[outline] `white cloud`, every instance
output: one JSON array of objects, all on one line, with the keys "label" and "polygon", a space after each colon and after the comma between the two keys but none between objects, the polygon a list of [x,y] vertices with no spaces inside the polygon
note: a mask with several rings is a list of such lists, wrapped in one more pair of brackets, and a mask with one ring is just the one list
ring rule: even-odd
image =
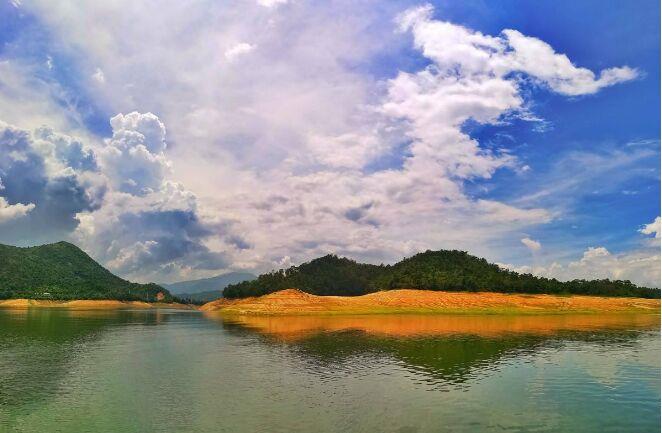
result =
[{"label": "white cloud", "polygon": [[197,208],[197,198],[180,184],[170,179],[170,162],[163,152],[167,147],[165,126],[155,114],[132,112],[127,114],[118,114],[109,120],[114,132],[99,151],[100,170],[107,179],[111,188],[101,208],[79,214],[81,223],[73,234],[74,238],[103,260],[113,270],[140,280],[171,278],[191,269],[206,270],[224,268],[228,264],[225,254],[208,248],[205,241],[212,235],[223,236],[227,229],[223,224],[205,220],[200,215]]},{"label": "white cloud", "polygon": [[164,153],[166,147],[165,140],[166,129],[162,122],[152,113],[140,114],[142,113],[133,112],[126,115],[118,114],[109,120],[113,129],[113,137],[106,141],[106,147],[100,151],[105,168],[115,188],[119,191],[142,195],[158,190],[161,186],[170,169],[170,164]]},{"label": "white cloud", "polygon": [[531,251],[535,252],[540,250],[542,246],[540,242],[526,237],[521,239],[521,243],[531,250]]},{"label": "white cloud", "polygon": [[269,8],[271,8],[279,5],[288,3],[289,0],[257,0],[257,3],[262,6]]},{"label": "white cloud", "polygon": [[10,205],[4,197],[0,197],[0,224],[12,220],[23,217],[29,212],[33,210],[35,206],[33,203],[25,204],[18,203]]},{"label": "white cloud", "polygon": [[139,280],[168,278],[190,270],[217,270],[228,266],[226,253],[207,247],[206,242],[211,235],[216,236],[227,251],[244,244],[240,235],[230,232],[228,223],[219,219],[207,220],[199,215],[195,196],[181,185],[170,180],[169,162],[163,152],[166,147],[164,126],[156,115],[133,112],[112,117],[113,136],[97,147],[92,148],[75,137],[58,133],[44,126],[31,132],[0,122],[0,204],[1,242],[25,245],[70,239],[115,271]]},{"label": "white cloud", "polygon": [[0,121],[0,175],[2,175],[0,193],[0,212],[4,225],[0,235],[3,241],[15,243],[37,242],[51,240],[53,236],[60,238],[71,232],[77,224],[76,214],[81,211],[94,209],[99,206],[105,191],[96,173],[96,161],[89,149],[70,137],[56,134],[52,130],[43,127],[31,132]]},{"label": "white cloud", "polygon": [[565,265],[555,262],[548,266],[524,267],[508,267],[519,272],[527,272],[564,281],[575,279],[599,279],[608,278],[614,280],[629,280],[637,284],[649,287],[660,287],[660,255],[658,250],[636,250],[618,254],[613,254],[603,247],[589,247],[579,260],[570,262]]},{"label": "white cloud", "polygon": [[235,45],[226,50],[224,53],[225,58],[229,61],[234,61],[238,57],[245,55],[249,53],[255,49],[255,46],[244,42]]},{"label": "white cloud", "polygon": [[654,235],[655,239],[660,239],[661,217],[657,216],[654,221],[650,223],[643,226],[639,231],[640,233],[648,235]]},{"label": "white cloud", "polygon": [[100,68],[96,68],[96,69],[92,77],[96,82],[100,84],[104,84],[105,82],[105,76],[103,72]]},{"label": "white cloud", "polygon": [[[399,16],[398,22],[402,30],[411,30],[414,36],[415,43],[425,54],[450,75],[494,76],[498,81],[512,72],[523,72],[546,84],[556,92],[572,96],[596,93],[599,89],[634,79],[639,75],[637,71],[626,66],[606,69],[600,72],[597,78],[591,70],[575,66],[566,55],[557,53],[550,45],[537,38],[526,36],[515,30],[505,29],[500,36],[489,36],[449,22],[443,22],[432,19],[433,6],[427,5],[409,10]],[[506,81],[515,85],[511,80]]]},{"label": "white cloud", "polygon": [[[576,279],[601,279],[608,278],[614,280],[629,280],[637,284],[649,287],[660,287],[661,281],[661,259],[659,243],[647,245],[617,254],[612,254],[607,248],[600,246],[587,248],[583,253],[580,259],[563,263],[555,261],[548,265],[528,266],[517,266],[505,264],[501,264],[502,267],[514,270],[521,273],[530,273],[541,276],[566,281]],[[659,216],[655,221],[638,231],[645,234],[653,234],[659,226]],[[525,237],[521,242],[533,250],[540,249],[540,244]],[[654,227],[657,221],[658,227]]]},{"label": "white cloud", "polygon": [[[118,116],[111,118],[112,137],[93,146],[109,190],[102,208],[78,213],[77,240],[95,250],[122,272],[137,273],[143,260],[153,260],[153,268],[188,272],[211,263],[265,269],[287,262],[295,263],[331,251],[373,261],[390,261],[427,248],[464,248],[476,254],[494,254],[494,247],[528,227],[552,221],[556,213],[528,202],[519,204],[476,199],[465,191],[465,181],[488,179],[499,169],[526,170],[515,156],[487,148],[461,130],[464,122],[499,123],[517,113],[533,118],[516,72],[530,74],[553,91],[569,95],[588,94],[632,76],[631,69],[608,69],[597,74],[576,66],[544,42],[510,31],[492,37],[452,23],[433,20],[431,6],[408,10],[397,18],[402,30],[413,34],[414,48],[431,63],[429,67],[394,74],[382,82],[363,71],[372,59],[408,48],[409,38],[392,30],[397,3],[352,2],[351,7],[337,9],[331,4],[295,2],[282,11],[266,10],[286,1],[266,0],[221,5],[118,1],[114,2],[33,2],[29,7],[63,44],[57,47],[81,60],[81,71],[103,71],[104,85],[87,89],[94,98]],[[0,98],[0,116],[12,116],[18,122],[50,125],[53,129],[69,133],[73,122],[55,121],[50,109],[40,118],[19,116],[11,103],[21,103],[19,112],[41,113],[45,108],[34,102],[47,92]],[[180,255],[171,258],[160,245],[169,243]],[[165,224],[157,225],[150,218],[159,211]],[[531,56],[540,56],[540,69]],[[17,84],[22,74],[10,76]]]},{"label": "white cloud", "polygon": [[45,66],[41,63],[36,67],[32,65],[27,65],[18,61],[0,60],[0,121],[22,128],[31,130],[43,125],[47,125],[57,129],[75,129],[81,135],[85,135],[84,131],[78,129],[74,126],[82,123],[80,114],[76,111],[71,102],[71,96],[56,83],[51,81],[44,81],[39,79],[38,68]]},{"label": "white cloud", "polygon": [[618,67],[602,70],[597,78],[591,70],[575,66],[566,55],[555,53],[552,47],[539,39],[528,37],[515,30],[504,30],[503,34],[506,38],[509,46],[512,50],[505,55],[505,65],[499,65],[507,70],[521,71],[531,75],[548,84],[553,90],[566,95],[575,95],[592,94],[605,87],[637,78],[638,72],[634,69],[627,67]]}]

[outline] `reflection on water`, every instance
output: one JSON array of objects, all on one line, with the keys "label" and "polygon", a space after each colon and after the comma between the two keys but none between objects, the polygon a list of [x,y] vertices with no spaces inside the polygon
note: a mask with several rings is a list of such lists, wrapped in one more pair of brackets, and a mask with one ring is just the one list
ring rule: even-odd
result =
[{"label": "reflection on water", "polygon": [[100,338],[110,327],[137,325],[144,326],[157,325],[169,317],[161,311],[146,313],[140,310],[119,312],[110,310],[5,309],[0,311],[0,388],[0,405],[16,405],[47,396],[43,389],[50,389],[66,375],[70,365],[89,343]]},{"label": "reflection on water", "polygon": [[284,342],[313,370],[327,371],[334,366],[344,366],[349,359],[385,357],[397,360],[402,366],[418,376],[417,381],[440,388],[451,386],[460,386],[467,380],[486,375],[497,368],[504,358],[516,357],[523,361],[539,350],[548,350],[563,344],[590,344],[605,347],[612,345],[625,346],[644,330],[659,329],[659,315],[573,315],[519,316],[405,315],[325,316],[225,316],[210,314],[210,318],[220,320],[229,332],[255,333],[268,337],[264,343]]},{"label": "reflection on water", "polygon": [[80,311],[33,309],[29,310],[0,310],[0,431],[21,432],[296,432],[583,431],[658,431],[660,419],[660,369],[659,315],[567,316],[382,316],[224,317],[188,311]]},{"label": "reflection on water", "polygon": [[317,316],[236,316],[224,317],[216,313],[207,313],[207,317],[227,323],[231,323],[282,339],[300,339],[315,333],[355,330],[371,334],[397,337],[442,336],[464,334],[488,337],[504,335],[514,333],[524,334],[549,335],[563,330],[582,331],[617,329],[644,329],[659,328],[660,316],[643,314],[581,315],[542,315],[538,316],[524,315],[407,315]]}]

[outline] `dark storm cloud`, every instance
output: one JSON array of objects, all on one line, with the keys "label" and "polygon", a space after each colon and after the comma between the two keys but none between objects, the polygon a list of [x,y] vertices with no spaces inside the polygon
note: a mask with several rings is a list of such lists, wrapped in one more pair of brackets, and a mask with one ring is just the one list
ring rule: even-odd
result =
[{"label": "dark storm cloud", "polygon": [[35,138],[52,143],[54,149],[54,153],[57,158],[62,161],[68,166],[78,171],[97,171],[98,168],[96,156],[92,150],[85,148],[82,142],[67,136],[57,134],[50,128],[42,127],[35,130]]},{"label": "dark storm cloud", "polygon": [[[171,210],[161,211],[157,210],[124,214],[120,216],[117,226],[106,234],[113,237],[104,240],[111,246],[108,251],[110,260],[113,256],[126,258],[115,262],[115,267],[119,272],[134,273],[141,269],[152,269],[165,267],[174,263],[196,269],[218,269],[227,266],[228,260],[224,254],[210,251],[201,241],[213,233],[210,228],[202,224],[193,210]],[[117,247],[128,245],[134,250],[129,255],[123,254],[123,248]]]},{"label": "dark storm cloud", "polygon": [[[79,222],[75,215],[80,212],[94,210],[99,206],[105,191],[104,187],[96,187],[82,180],[75,169],[88,170],[97,170],[93,152],[84,148],[80,142],[68,142],[64,136],[57,136],[49,130],[42,128],[34,136],[28,132],[0,123],[0,179],[2,183],[0,194],[10,204],[22,203],[35,205],[34,209],[22,217],[3,223],[0,227],[0,242],[25,245],[60,240],[77,227]],[[50,162],[58,166],[50,168],[56,173],[48,173],[46,157],[52,155],[56,159]],[[41,140],[38,147],[36,140]]]}]

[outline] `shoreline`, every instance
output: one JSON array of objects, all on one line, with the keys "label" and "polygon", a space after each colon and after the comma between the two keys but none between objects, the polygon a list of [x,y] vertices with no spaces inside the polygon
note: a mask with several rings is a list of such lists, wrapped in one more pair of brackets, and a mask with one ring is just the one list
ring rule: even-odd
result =
[{"label": "shoreline", "polygon": [[112,309],[165,309],[169,308],[186,309],[195,309],[195,306],[177,303],[168,303],[160,302],[152,303],[141,301],[98,300],[42,300],[34,299],[18,298],[12,299],[0,300],[0,308],[22,309],[37,308],[87,309],[97,310]]},{"label": "shoreline", "polygon": [[660,299],[603,297],[578,295],[514,294],[487,292],[449,292],[403,289],[384,291],[353,297],[312,295],[296,289],[287,289],[259,297],[235,299],[221,299],[205,304],[198,309],[207,313],[218,313],[227,315],[290,316],[323,315],[435,314],[460,315],[510,315],[628,313],[660,314]]}]

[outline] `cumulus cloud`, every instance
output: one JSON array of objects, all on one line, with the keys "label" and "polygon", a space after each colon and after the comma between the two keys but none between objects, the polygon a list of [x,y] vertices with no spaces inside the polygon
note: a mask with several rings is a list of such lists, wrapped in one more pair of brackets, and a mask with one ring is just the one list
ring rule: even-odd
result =
[{"label": "cumulus cloud", "polygon": [[32,132],[4,123],[0,121],[0,177],[2,184],[0,195],[3,201],[2,212],[5,222],[0,238],[6,242],[17,243],[58,240],[73,230],[79,223],[76,215],[80,212],[98,208],[105,192],[105,188],[96,171],[95,159],[90,149],[71,137],[57,134],[47,128],[39,128]]},{"label": "cumulus cloud", "polygon": [[507,69],[524,72],[544,82],[557,92],[568,95],[579,95],[595,93],[602,88],[610,86],[637,78],[638,72],[634,69],[626,66],[604,69],[596,76],[591,70],[575,66],[566,55],[555,53],[553,48],[548,44],[538,39],[526,36],[515,30],[504,30],[504,35],[511,50],[507,55]]},{"label": "cumulus cloud", "polygon": [[269,8],[271,8],[279,5],[288,3],[289,0],[257,0],[257,3],[262,6]]},{"label": "cumulus cloud", "polygon": [[521,239],[521,243],[527,247],[529,249],[534,252],[539,251],[542,247],[541,243],[535,240],[526,237]]},{"label": "cumulus cloud", "polygon": [[159,189],[169,171],[169,162],[164,155],[165,145],[165,127],[158,117],[151,113],[144,114],[133,112],[127,115],[119,114],[110,119],[110,123],[113,130],[112,138],[106,140],[106,145],[100,153],[104,161],[104,167],[117,190],[133,194],[144,195]]},{"label": "cumulus cloud", "polygon": [[[508,30],[494,37],[433,18],[430,5],[401,12],[397,3],[352,2],[352,8],[334,8],[333,4],[290,2],[287,8],[274,9],[285,0],[263,0],[216,5],[142,3],[121,0],[111,4],[91,3],[79,8],[65,2],[32,2],[29,7],[65,45],[57,47],[81,60],[86,71],[104,71],[104,86],[91,86],[90,93],[118,115],[111,119],[112,135],[95,147],[94,163],[72,147],[67,165],[78,180],[85,164],[102,177],[107,188],[103,207],[77,210],[74,237],[118,271],[130,275],[187,272],[231,266],[264,269],[333,252],[373,261],[391,261],[427,248],[465,248],[479,255],[491,252],[494,245],[531,226],[551,222],[554,213],[531,202],[519,204],[475,198],[465,190],[467,182],[491,178],[497,170],[526,170],[513,154],[488,148],[462,130],[467,121],[498,125],[507,116],[529,114],[521,74],[552,91],[566,95],[588,94],[634,77],[635,71],[624,67],[594,72],[577,66],[542,41]],[[381,82],[365,71],[373,58],[411,48],[409,35],[413,36],[413,47],[428,66],[394,73]],[[407,34],[393,32],[393,17],[398,15],[396,24]],[[136,18],[129,23],[123,18],[127,13]]]},{"label": "cumulus cloud", "polygon": [[654,239],[660,239],[660,232],[661,220],[659,216],[657,216],[654,221],[650,223],[643,226],[639,231],[640,233],[648,235],[654,235]]},{"label": "cumulus cloud", "polygon": [[[586,248],[580,259],[563,263],[556,261],[546,265],[530,266],[517,266],[504,264],[500,266],[522,273],[529,273],[550,278],[554,278],[564,281],[576,279],[600,279],[607,278],[615,280],[629,280],[637,284],[649,287],[660,287],[661,277],[661,259],[659,243],[651,245],[643,244],[641,247],[615,254],[602,246]],[[653,234],[659,226],[659,216],[654,222],[639,230],[642,234]],[[521,242],[528,246],[528,241],[532,242],[533,250],[540,247],[540,244],[525,237]],[[657,221],[658,227],[654,227]]]},{"label": "cumulus cloud", "polygon": [[96,69],[92,77],[97,83],[101,84],[105,83],[105,76],[103,72],[100,68],[96,68]]},{"label": "cumulus cloud", "polygon": [[[439,66],[446,75],[491,75],[498,79],[514,72],[524,73],[538,80],[558,93],[575,96],[594,93],[605,87],[637,78],[639,72],[627,66],[604,69],[597,75],[591,70],[575,66],[566,55],[555,52],[551,46],[542,40],[524,35],[517,30],[505,29],[500,36],[490,36],[447,22],[437,21],[432,18],[433,8],[430,4],[410,9],[399,16],[398,21],[401,30],[413,32],[416,45]],[[511,93],[504,88],[506,97]]]},{"label": "cumulus cloud", "polygon": [[563,264],[555,262],[547,266],[519,266],[505,265],[503,266],[524,273],[531,273],[542,276],[566,281],[576,279],[600,279],[607,278],[615,280],[629,280],[637,284],[649,287],[660,287],[660,256],[659,251],[643,250],[634,250],[619,254],[613,254],[604,247],[590,247],[583,252],[581,259]]},{"label": "cumulus cloud", "polygon": [[23,204],[19,203],[10,205],[4,197],[0,197],[0,225],[4,222],[8,221],[25,216],[29,212],[34,209],[35,205],[31,203],[29,204]]},{"label": "cumulus cloud", "polygon": [[116,272],[142,280],[157,276],[161,278],[190,269],[217,270],[228,266],[227,254],[210,249],[204,241],[212,235],[232,237],[232,243],[237,244],[241,238],[228,232],[224,223],[204,221],[198,214],[196,197],[181,185],[168,179],[169,162],[163,153],[166,148],[165,126],[153,113],[133,113],[116,115],[110,121],[113,131],[112,137],[92,148],[76,137],[58,133],[49,128],[41,127],[31,132],[0,122],[0,222],[3,226],[0,236],[2,242],[26,245],[67,239],[74,240]]},{"label": "cumulus cloud", "polygon": [[93,211],[80,214],[81,224],[73,234],[74,238],[97,254],[112,270],[138,279],[155,278],[169,278],[190,270],[216,270],[224,268],[229,264],[225,253],[211,250],[204,242],[212,235],[222,236],[226,228],[223,224],[203,221],[198,213],[197,198],[180,184],[169,179],[169,161],[163,153],[167,146],[165,126],[155,114],[132,112],[127,114],[119,114],[110,119],[112,137],[104,141],[104,145],[99,151],[99,163],[101,172],[105,175],[111,188],[102,207]]},{"label": "cumulus cloud", "polygon": [[227,49],[224,53],[225,58],[230,62],[234,60],[238,57],[246,54],[250,52],[255,49],[255,46],[244,42],[243,43],[239,43]]}]

